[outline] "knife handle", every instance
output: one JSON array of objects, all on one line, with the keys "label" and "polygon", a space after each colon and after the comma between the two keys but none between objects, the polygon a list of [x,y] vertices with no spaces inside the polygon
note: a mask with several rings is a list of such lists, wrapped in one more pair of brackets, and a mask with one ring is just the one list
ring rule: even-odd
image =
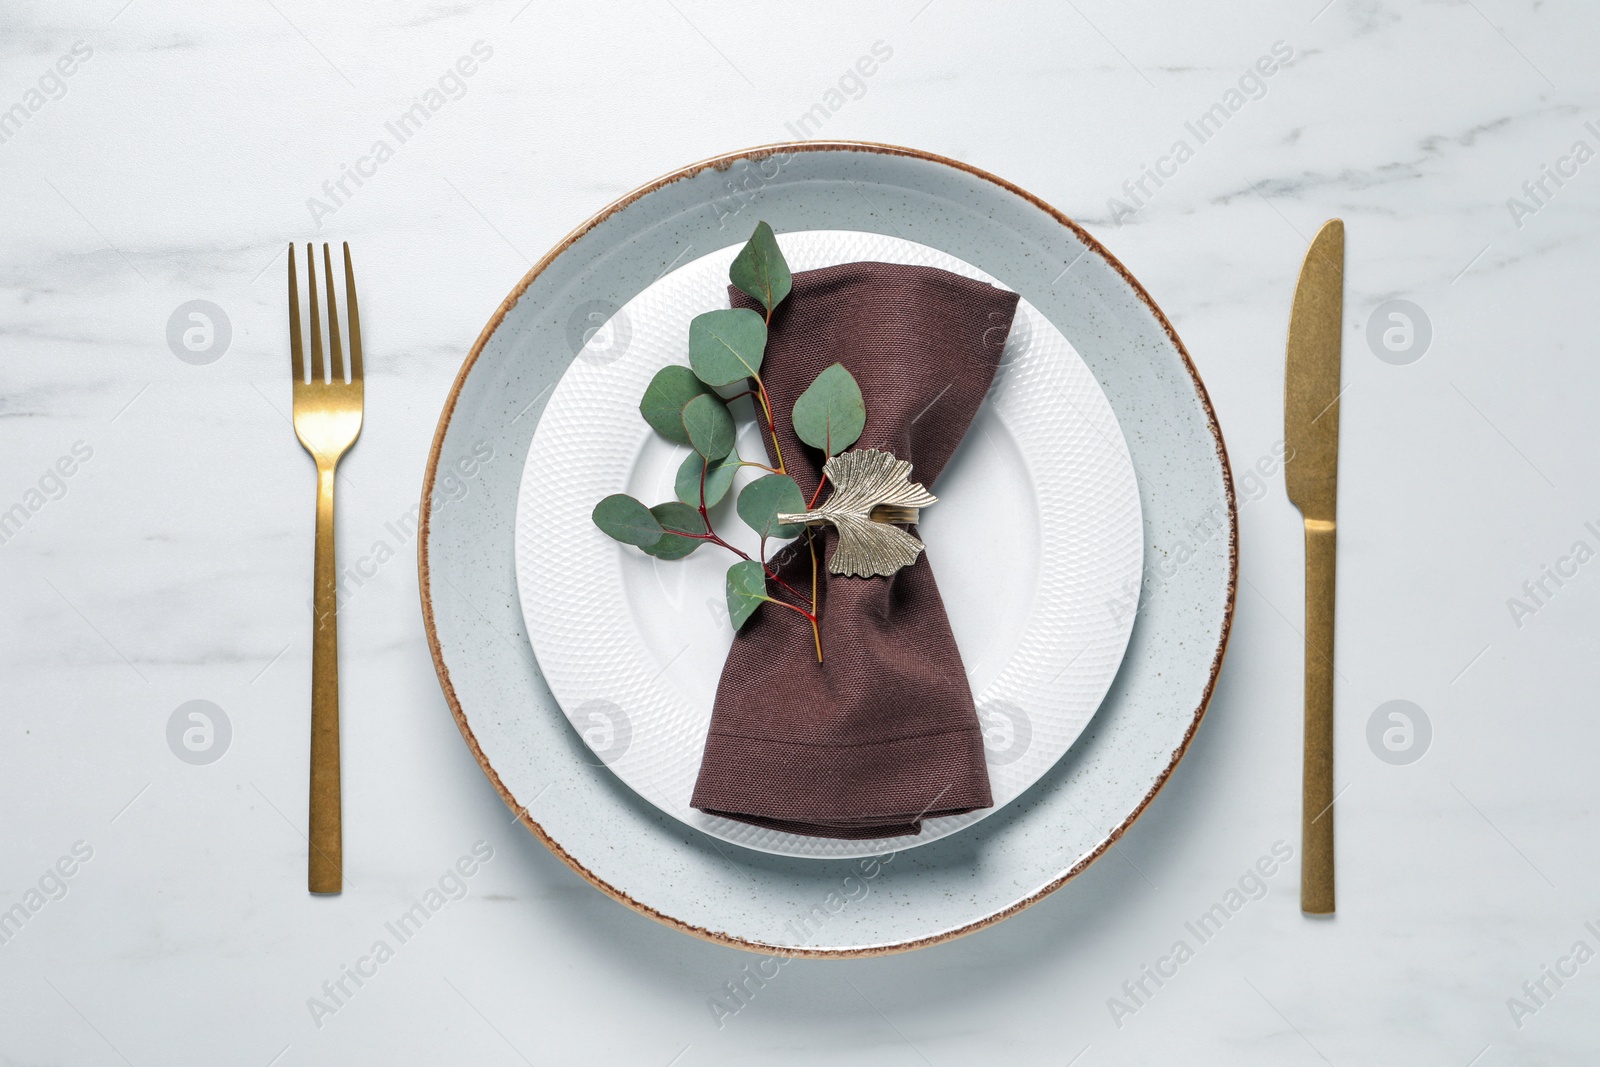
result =
[{"label": "knife handle", "polygon": [[1328,914],[1335,912],[1333,735],[1335,579],[1336,569],[1336,525],[1331,521],[1305,519],[1306,590],[1305,667],[1301,904],[1303,913]]}]

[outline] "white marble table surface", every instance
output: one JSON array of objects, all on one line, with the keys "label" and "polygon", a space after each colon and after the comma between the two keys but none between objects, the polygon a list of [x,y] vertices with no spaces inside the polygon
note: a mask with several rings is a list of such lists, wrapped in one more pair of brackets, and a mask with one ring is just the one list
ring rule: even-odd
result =
[{"label": "white marble table surface", "polygon": [[[359,4],[11,1],[0,45],[0,713],[0,914],[22,905],[0,944],[0,1064],[618,1063],[1131,1064],[1573,1064],[1600,1060],[1600,888],[1596,612],[1600,610],[1600,470],[1594,428],[1600,121],[1594,10],[1578,0],[1395,2],[981,4],[956,0],[767,6],[657,0],[609,7],[521,0]],[[427,449],[447,387],[481,325],[534,258],[613,197],[679,165],[732,148],[785,139],[818,102],[828,116],[802,133],[916,145],[1002,174],[1084,222],[1145,282],[1189,345],[1219,411],[1241,490],[1242,579],[1230,654],[1208,718],[1170,786],[1114,853],[1050,900],[982,934],[909,955],[865,961],[797,961],[743,1004],[725,990],[753,957],[684,937],[604,899],[513,824],[450,721],[424,645],[410,526]],[[1298,847],[1301,542],[1278,467],[1284,334],[1295,271],[1314,228],[1335,214],[1349,225],[1338,643],[1339,916],[1303,919],[1293,863],[1203,945],[1186,930],[1280,840]],[[341,471],[343,560],[367,559],[342,611],[347,892],[330,900],[303,891],[313,469],[289,430],[282,251],[288,239],[349,239],[357,249],[369,367],[366,430]],[[450,905],[329,1014],[308,1007],[393,917],[479,842],[493,853]],[[220,760],[185,763],[168,743],[169,719],[191,699],[222,707],[232,730]],[[185,362],[168,342],[168,320],[192,299],[222,308],[232,336]],[[475,45],[479,55],[420,129],[378,162],[370,146]],[[1369,719],[1390,700],[1412,701],[1432,726],[1397,757],[1368,741]],[[1369,327],[1387,300],[1411,301],[1432,342],[1393,353]],[[1143,975],[1182,938],[1195,952],[1159,987]],[[881,41],[893,55],[860,83],[842,78]],[[1203,142],[1187,124],[1223,113]]]}]

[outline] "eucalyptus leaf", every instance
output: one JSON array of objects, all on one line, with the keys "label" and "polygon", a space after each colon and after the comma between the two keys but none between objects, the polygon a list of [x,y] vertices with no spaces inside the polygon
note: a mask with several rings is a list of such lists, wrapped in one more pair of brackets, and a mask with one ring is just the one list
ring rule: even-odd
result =
[{"label": "eucalyptus leaf", "polygon": [[781,513],[797,514],[806,511],[805,499],[793,479],[785,475],[771,474],[752,482],[740,492],[737,502],[737,511],[741,519],[764,538],[789,538],[797,536],[804,528],[800,525],[780,524],[776,516]]},{"label": "eucalyptus leaf", "polygon": [[605,498],[597,504],[592,513],[592,519],[601,530],[615,540],[649,550],[663,537],[663,526],[643,503],[626,494],[615,494]]},{"label": "eucalyptus leaf", "polygon": [[753,376],[760,370],[767,337],[767,327],[761,315],[749,309],[741,308],[711,311],[695,317],[690,323],[689,354],[693,373],[705,384],[715,387],[726,386]]},{"label": "eucalyptus leaf", "polygon": [[713,394],[703,394],[692,398],[682,410],[682,423],[691,444],[697,452],[708,460],[719,460],[730,453],[735,443],[736,428],[732,416],[721,399]]},{"label": "eucalyptus leaf", "polygon": [[689,555],[706,542],[698,537],[682,537],[679,533],[702,535],[708,530],[697,508],[684,503],[674,501],[661,504],[649,509],[652,516],[658,521],[664,532],[656,544],[644,551],[661,560],[677,560]]},{"label": "eucalyptus leaf", "polygon": [[709,508],[720,502],[730,488],[741,461],[737,453],[733,452],[707,466],[707,462],[698,452],[688,454],[680,467],[675,480],[675,490],[679,500],[697,507],[700,502],[702,469],[705,473],[704,483],[705,506]]},{"label": "eucalyptus leaf", "polygon": [[743,560],[732,565],[727,572],[726,585],[726,597],[730,620],[735,630],[739,630],[767,597],[765,572],[761,564],[753,560]]},{"label": "eucalyptus leaf", "polygon": [[863,396],[856,380],[842,364],[834,363],[821,372],[795,403],[792,416],[795,433],[806,443],[822,450],[830,457],[847,449],[858,440],[865,426],[866,414]]},{"label": "eucalyptus leaf", "polygon": [[681,444],[690,444],[682,419],[683,409],[693,397],[710,393],[709,387],[702,383],[689,368],[681,365],[669,365],[658,371],[647,388],[640,403],[640,411],[646,422],[667,438]]},{"label": "eucalyptus leaf", "polygon": [[733,285],[762,304],[770,314],[792,289],[792,275],[769,224],[763,221],[758,223],[752,236],[730,266],[729,277]]}]

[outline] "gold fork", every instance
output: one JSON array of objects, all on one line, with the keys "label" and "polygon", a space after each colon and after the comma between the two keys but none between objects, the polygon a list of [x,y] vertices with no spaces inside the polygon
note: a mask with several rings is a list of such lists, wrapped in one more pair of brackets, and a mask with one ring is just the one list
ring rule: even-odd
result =
[{"label": "gold fork", "polygon": [[308,381],[303,353],[294,244],[289,245],[288,289],[293,379],[293,424],[298,439],[317,463],[318,481],[315,546],[308,875],[308,888],[311,893],[340,893],[342,888],[342,832],[338,703],[337,622],[337,575],[335,559],[334,493],[336,464],[360,433],[363,414],[363,376],[358,306],[348,243],[343,248],[349,327],[350,381],[345,381],[332,266],[327,243],[323,244],[324,280],[328,312],[329,375],[325,376],[313,245],[307,244],[311,362]]}]

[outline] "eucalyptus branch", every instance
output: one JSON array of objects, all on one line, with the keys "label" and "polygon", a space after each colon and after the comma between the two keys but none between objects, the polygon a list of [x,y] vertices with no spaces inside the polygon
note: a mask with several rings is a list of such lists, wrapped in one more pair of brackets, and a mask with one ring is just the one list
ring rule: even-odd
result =
[{"label": "eucalyptus branch", "polygon": [[[663,560],[681,559],[705,543],[720,545],[740,558],[726,571],[726,596],[731,624],[739,630],[761,603],[775,603],[808,619],[819,663],[823,658],[818,611],[819,565],[815,531],[777,518],[814,509],[828,478],[822,475],[809,503],[786,468],[773,400],[760,374],[775,310],[792,290],[792,276],[771,227],[762,221],[729,267],[729,281],[762,307],[759,313],[747,307],[713,310],[694,317],[689,328],[689,366],[671,365],[657,371],[639,405],[641,416],[664,437],[695,450],[681,464],[674,482],[677,500],[649,507],[627,494],[614,494],[598,502],[591,517],[603,533]],[[867,417],[860,389],[847,369],[837,362],[820,373],[794,403],[790,417],[794,436],[822,452],[825,462],[861,437]],[[736,509],[740,518],[761,536],[758,559],[720,537],[713,526],[709,510],[730,491],[737,471],[748,466],[766,472],[738,490]],[[766,560],[768,539],[805,534],[812,570],[809,597],[783,579]],[[735,450],[738,428],[728,404],[751,396],[771,445],[773,466],[741,458]],[[795,604],[774,595],[778,589],[793,597]],[[725,397],[718,391],[732,387],[741,390]]]}]

